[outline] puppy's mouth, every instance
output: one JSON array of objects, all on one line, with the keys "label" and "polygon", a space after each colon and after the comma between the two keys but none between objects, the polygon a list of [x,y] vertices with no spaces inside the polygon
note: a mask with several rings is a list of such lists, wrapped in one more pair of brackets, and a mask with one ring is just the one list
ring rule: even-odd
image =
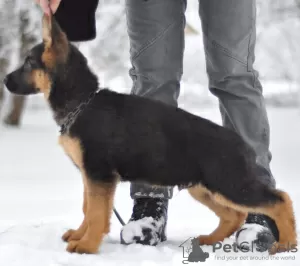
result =
[{"label": "puppy's mouth", "polygon": [[17,85],[12,78],[9,77],[11,76],[6,76],[4,80],[3,81],[4,84],[8,90],[9,91],[12,93],[18,94],[17,93],[17,87],[18,87]]},{"label": "puppy's mouth", "polygon": [[17,83],[14,78],[13,78],[8,75],[9,76],[6,76],[3,82],[6,87],[8,90],[10,92],[17,95],[26,95],[35,94],[38,92],[27,85],[25,84],[22,86],[21,86],[18,84]]}]

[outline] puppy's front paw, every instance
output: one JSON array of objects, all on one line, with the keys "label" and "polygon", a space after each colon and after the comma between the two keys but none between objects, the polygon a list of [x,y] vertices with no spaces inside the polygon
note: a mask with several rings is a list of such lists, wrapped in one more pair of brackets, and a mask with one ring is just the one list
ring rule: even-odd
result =
[{"label": "puppy's front paw", "polygon": [[62,237],[63,241],[68,242],[73,241],[77,241],[81,239],[84,235],[85,231],[81,230],[75,230],[71,229],[67,231]]},{"label": "puppy's front paw", "polygon": [[96,254],[98,251],[99,246],[96,244],[90,241],[86,240],[81,240],[77,241],[70,241],[67,247],[67,251],[71,253],[86,254]]},{"label": "puppy's front paw", "polygon": [[62,239],[63,241],[68,242],[70,241],[68,240],[72,237],[71,236],[75,234],[76,230],[70,229],[68,231],[63,234]]},{"label": "puppy's front paw", "polygon": [[69,242],[74,240],[77,241],[81,239],[85,234],[87,229],[87,226],[85,222],[83,222],[80,227],[76,230],[71,230],[73,229],[68,230],[62,237],[62,238],[65,242]]}]

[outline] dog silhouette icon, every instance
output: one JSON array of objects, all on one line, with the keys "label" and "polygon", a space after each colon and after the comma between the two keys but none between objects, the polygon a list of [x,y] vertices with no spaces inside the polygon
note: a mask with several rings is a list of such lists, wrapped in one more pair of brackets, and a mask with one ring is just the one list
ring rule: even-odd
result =
[{"label": "dog silhouette icon", "polygon": [[199,240],[196,238],[195,238],[191,240],[192,244],[192,251],[189,255],[188,260],[190,262],[205,262],[208,257],[209,259],[209,253],[203,251],[199,245]]}]

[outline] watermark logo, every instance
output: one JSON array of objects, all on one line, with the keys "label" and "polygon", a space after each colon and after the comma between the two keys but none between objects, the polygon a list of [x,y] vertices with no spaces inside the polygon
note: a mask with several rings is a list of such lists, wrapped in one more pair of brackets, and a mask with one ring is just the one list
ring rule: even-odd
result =
[{"label": "watermark logo", "polygon": [[[267,247],[258,247],[256,241],[252,242],[242,242],[238,247],[237,243],[229,244],[225,244],[222,242],[217,242],[212,245],[212,250],[211,254],[204,251],[199,244],[199,238],[189,238],[178,247],[182,248],[183,256],[183,264],[195,263],[199,263],[206,262],[210,255],[214,257],[215,260],[227,261],[240,260],[238,261],[251,260],[295,260],[295,253],[298,252],[297,246],[293,244],[286,246],[282,246],[277,244],[271,244]],[[268,251],[274,254],[274,251],[283,254],[284,251],[284,256],[277,257],[264,253],[262,253]]]},{"label": "watermark logo", "polygon": [[181,247],[183,251],[183,258],[186,260],[183,260],[183,264],[188,264],[192,262],[192,263],[199,262],[205,262],[209,257],[209,253],[203,251],[201,247],[199,245],[199,240],[196,238],[189,238],[189,239],[182,243],[179,247]]}]

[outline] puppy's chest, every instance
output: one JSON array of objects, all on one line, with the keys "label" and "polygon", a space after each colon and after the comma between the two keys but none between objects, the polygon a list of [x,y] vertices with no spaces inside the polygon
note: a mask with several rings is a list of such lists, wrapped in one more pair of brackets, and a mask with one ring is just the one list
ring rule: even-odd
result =
[{"label": "puppy's chest", "polygon": [[82,170],[83,168],[83,152],[81,144],[79,139],[65,134],[60,136],[58,141],[60,145],[73,162],[78,168]]}]

